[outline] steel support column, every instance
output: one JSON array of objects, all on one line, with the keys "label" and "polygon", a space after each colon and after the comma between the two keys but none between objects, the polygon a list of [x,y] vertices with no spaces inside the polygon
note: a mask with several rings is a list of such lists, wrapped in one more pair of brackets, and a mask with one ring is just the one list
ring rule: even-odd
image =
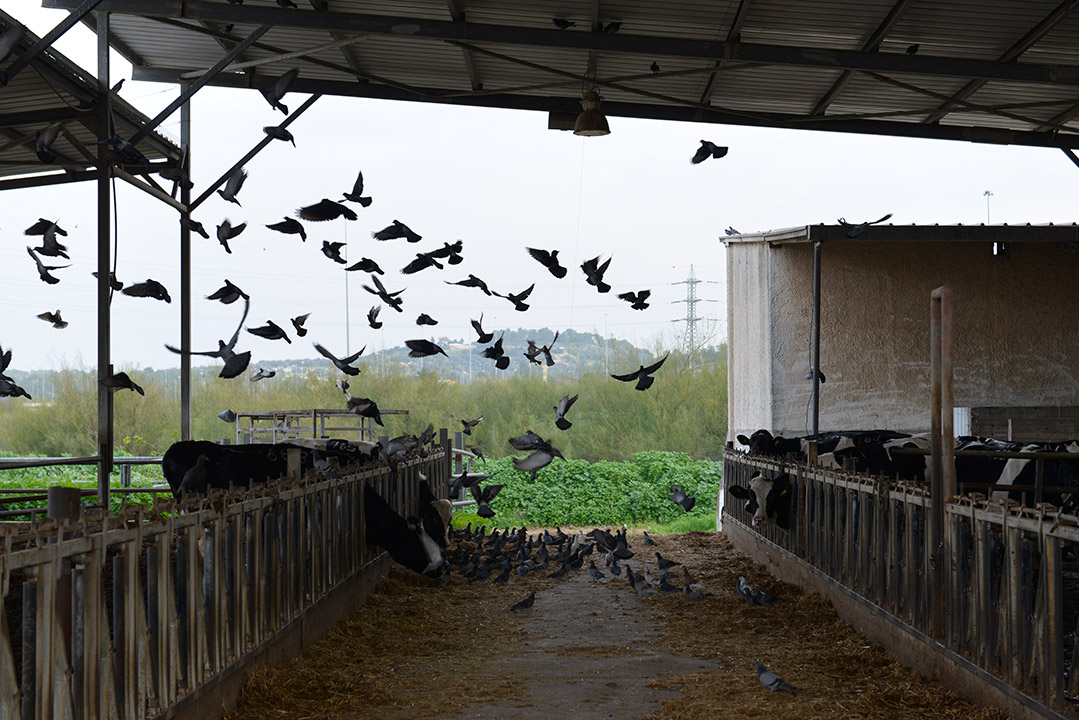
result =
[{"label": "steel support column", "polygon": [[930,635],[939,640],[944,637],[944,609],[942,600],[945,555],[943,545],[944,503],[955,494],[955,481],[952,370],[952,298],[950,286],[941,286],[931,292],[931,471],[929,534],[930,566],[929,589]]},{"label": "steel support column", "polygon": [[820,368],[820,321],[821,299],[821,250],[822,242],[818,240],[814,243],[813,256],[813,274],[812,361],[811,373],[812,377],[812,433],[815,438],[819,432],[819,418]]},{"label": "steel support column", "polygon": [[[97,349],[98,400],[97,404],[98,478],[98,502],[109,506],[109,484],[113,455],[112,410],[112,393],[100,383],[111,374],[110,262],[111,258],[110,238],[111,222],[111,160],[108,146],[101,142],[98,146],[97,179],[98,212],[97,217],[98,252],[97,311],[98,336]],[[97,57],[98,105],[99,118],[98,139],[102,141],[110,137],[110,121],[111,99],[109,89],[110,76],[109,15],[101,12],[97,18],[98,32]]]},{"label": "steel support column", "polygon": [[[191,417],[191,255],[191,232],[187,222],[180,224],[180,255],[179,260],[180,282],[179,302],[180,314],[180,412],[181,440],[192,440]],[[189,100],[181,106],[180,137],[182,167],[186,170],[189,181],[191,176],[191,105]],[[191,185],[182,185],[180,191],[181,203],[186,207],[190,207],[191,195]],[[185,220],[190,220],[190,212],[185,210],[181,217]]]}]

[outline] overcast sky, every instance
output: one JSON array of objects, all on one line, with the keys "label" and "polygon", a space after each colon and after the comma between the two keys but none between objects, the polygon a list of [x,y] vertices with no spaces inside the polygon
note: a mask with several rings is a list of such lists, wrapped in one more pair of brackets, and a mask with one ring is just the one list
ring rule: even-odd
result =
[{"label": "overcast sky", "polygon": [[[351,349],[389,347],[415,337],[474,338],[468,321],[484,313],[484,328],[548,327],[605,333],[648,346],[657,338],[672,346],[684,330],[685,285],[676,285],[695,267],[701,297],[720,301],[698,305],[700,315],[725,319],[724,227],[746,232],[825,222],[872,219],[892,211],[894,223],[985,223],[988,189],[992,223],[1073,223],[1079,170],[1058,150],[610,118],[611,135],[589,139],[547,129],[544,113],[324,97],[290,126],[298,147],[276,141],[246,166],[250,175],[239,196],[242,208],[214,196],[194,213],[214,239],[193,238],[193,347],[210,350],[233,333],[242,308],[203,300],[228,278],[252,296],[250,328],[271,319],[292,333],[289,318],[310,311],[309,335],[289,345],[243,333],[241,348],[253,350],[253,367],[286,358],[314,356],[311,339],[345,354],[347,291]],[[96,185],[92,182],[4,192],[0,204],[0,260],[7,266],[0,345],[14,349],[14,370],[95,364]],[[178,214],[158,201],[118,180],[119,278],[128,284],[154,278],[169,288],[173,303],[116,295],[113,302],[113,356],[116,367],[175,366],[178,359],[162,346],[179,342]],[[263,127],[284,119],[254,90],[203,88],[193,99],[193,175],[196,195],[260,139]],[[353,222],[306,223],[308,242],[265,229],[305,205],[349,191],[359,169],[374,203]],[[322,240],[348,241],[348,259],[373,258],[387,271],[382,280],[390,290],[405,288],[403,314],[384,307],[380,332],[367,328],[366,312],[378,300],[361,289],[368,276],[344,271],[320,252]],[[21,232],[40,217],[55,219],[67,230],[72,267],[56,272],[61,284],[49,287],[38,279]],[[406,277],[398,272],[416,254],[459,239],[463,240],[465,263]],[[127,82],[120,94],[151,116],[176,95],[175,86]],[[4,0],[4,8],[41,36],[67,13],[39,8],[37,0]],[[519,292],[535,281],[529,312],[515,312],[508,301],[445,283],[474,273],[499,292]],[[56,43],[60,52],[94,72],[94,35],[81,24]],[[603,296],[585,283],[579,264],[594,255],[613,256],[607,278],[614,290]],[[558,281],[524,252],[527,246],[559,250],[570,275]],[[375,242],[370,235],[398,218],[424,237],[421,243]],[[227,255],[214,236],[214,227],[225,218],[249,224]],[[731,148],[727,157],[693,166],[689,161],[703,137]],[[640,313],[615,297],[618,292],[652,289],[652,307]],[[34,316],[59,307],[71,326],[57,331]],[[130,66],[113,54],[112,82],[130,75]],[[414,325],[421,311],[440,321],[433,329]],[[179,135],[179,112],[164,125],[164,132]],[[307,97],[293,93],[284,102],[294,109]]]}]

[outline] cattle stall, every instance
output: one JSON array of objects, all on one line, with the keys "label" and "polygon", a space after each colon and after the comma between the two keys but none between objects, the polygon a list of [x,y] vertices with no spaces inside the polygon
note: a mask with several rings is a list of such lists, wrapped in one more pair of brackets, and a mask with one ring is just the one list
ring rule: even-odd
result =
[{"label": "cattle stall", "polygon": [[[925,672],[933,672],[971,697],[1004,706],[1020,717],[1078,717],[1079,666],[1079,599],[1075,572],[1065,571],[1065,560],[1075,560],[1079,545],[1079,519],[1044,503],[1031,510],[1011,501],[991,502],[979,495],[962,496],[944,507],[943,541],[935,554],[929,533],[930,495],[927,487],[783,460],[765,459],[728,449],[724,460],[722,526],[737,546],[764,560],[786,578],[830,597],[839,610],[855,608],[845,619],[862,616],[861,631],[882,642],[903,661]],[[791,523],[786,531],[772,522],[757,530],[743,503],[726,492],[734,485],[746,486],[758,472],[772,477],[785,472],[792,478]],[[939,593],[931,593],[936,568],[941,568]]]},{"label": "cattle stall", "polygon": [[[140,719],[158,717],[216,717],[235,695],[249,668],[293,657],[360,604],[389,563],[386,553],[365,543],[364,486],[371,486],[401,515],[416,514],[422,473],[438,497],[448,494],[449,458],[446,440],[424,459],[341,472],[335,477],[293,474],[262,486],[219,491],[180,503],[159,495],[152,508],[132,504],[116,517],[99,508],[88,510],[79,522],[62,524],[53,518],[0,531],[0,718]],[[298,457],[290,459],[290,467],[299,467]]]}]

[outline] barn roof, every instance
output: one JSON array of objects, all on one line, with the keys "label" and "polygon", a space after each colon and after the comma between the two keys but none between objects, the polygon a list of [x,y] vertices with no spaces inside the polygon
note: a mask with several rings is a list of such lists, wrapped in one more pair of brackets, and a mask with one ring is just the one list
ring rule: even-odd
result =
[{"label": "barn roof", "polygon": [[721,238],[723,244],[767,243],[774,246],[788,244],[818,242],[967,242],[1000,243],[1066,243],[1079,244],[1079,224],[1049,224],[1036,225],[983,224],[975,225],[893,225],[889,224],[871,225],[855,238],[848,237],[851,227],[838,224],[805,225],[752,233],[738,233]]},{"label": "barn roof", "polygon": [[[0,178],[19,178],[5,181],[3,188],[27,187],[92,178],[96,164],[99,112],[99,91],[97,79],[50,46],[45,48],[0,91]],[[127,102],[114,95],[112,101],[112,121],[117,131],[128,138],[148,122],[148,118]],[[140,148],[144,155],[159,167],[176,162],[180,153],[178,146],[161,134],[150,134]],[[63,123],[64,132],[50,148],[57,157],[56,163],[44,164],[37,157],[34,146],[35,134],[55,122]],[[41,39],[27,31],[16,56],[24,56]],[[0,32],[19,24],[12,16],[0,10]]]},{"label": "barn roof", "polygon": [[[1072,0],[674,0],[562,0],[542,4],[500,0],[301,0],[297,9],[281,8],[271,0],[248,0],[243,4],[204,0],[101,0],[95,11],[111,13],[110,43],[133,63],[135,80],[193,81],[232,48],[262,28],[262,33],[236,58],[244,67],[219,73],[208,84],[235,87],[264,87],[294,67],[301,71],[292,91],[545,111],[551,113],[551,127],[572,127],[583,89],[598,88],[606,115],[1069,148],[1079,147],[1079,11]],[[84,0],[44,0],[45,7],[77,10]],[[553,24],[556,16],[575,24],[562,31]]]}]

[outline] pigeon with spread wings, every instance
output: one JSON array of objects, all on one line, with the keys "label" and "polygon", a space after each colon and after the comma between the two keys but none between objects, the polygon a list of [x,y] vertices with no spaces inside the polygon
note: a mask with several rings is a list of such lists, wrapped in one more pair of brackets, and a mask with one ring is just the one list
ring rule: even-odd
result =
[{"label": "pigeon with spread wings", "polygon": [[[218,358],[222,360],[224,365],[218,376],[224,379],[228,379],[236,377],[243,373],[249,365],[251,357],[251,351],[236,353],[234,349],[237,343],[242,329],[249,311],[250,300],[244,295],[245,308],[236,330],[228,343],[219,340],[219,349],[215,351],[190,351],[189,355],[198,355]],[[165,348],[177,354],[181,354],[181,350],[167,344]]]},{"label": "pigeon with spread wings", "polygon": [[405,289],[393,292],[388,292],[376,275],[371,275],[371,280],[375,286],[375,290],[367,285],[362,285],[364,290],[379,297],[383,302],[399,312],[403,312],[402,307],[403,301],[398,297]]},{"label": "pigeon with spread wings", "polygon": [[553,276],[560,279],[565,277],[567,273],[567,269],[558,262],[558,250],[549,251],[541,249],[525,247],[528,254],[549,270]]},{"label": "pigeon with spread wings", "polygon": [[362,196],[364,185],[363,173],[360,171],[350,193],[343,193],[343,199],[357,203],[366,208],[371,205],[372,201],[371,197]]},{"label": "pigeon with spread wings", "polygon": [[642,391],[646,390],[653,384],[654,380],[653,374],[661,367],[669,355],[669,354],[650,366],[640,366],[637,371],[621,375],[612,374],[611,377],[617,380],[625,382],[631,382],[636,381],[635,389]]}]

